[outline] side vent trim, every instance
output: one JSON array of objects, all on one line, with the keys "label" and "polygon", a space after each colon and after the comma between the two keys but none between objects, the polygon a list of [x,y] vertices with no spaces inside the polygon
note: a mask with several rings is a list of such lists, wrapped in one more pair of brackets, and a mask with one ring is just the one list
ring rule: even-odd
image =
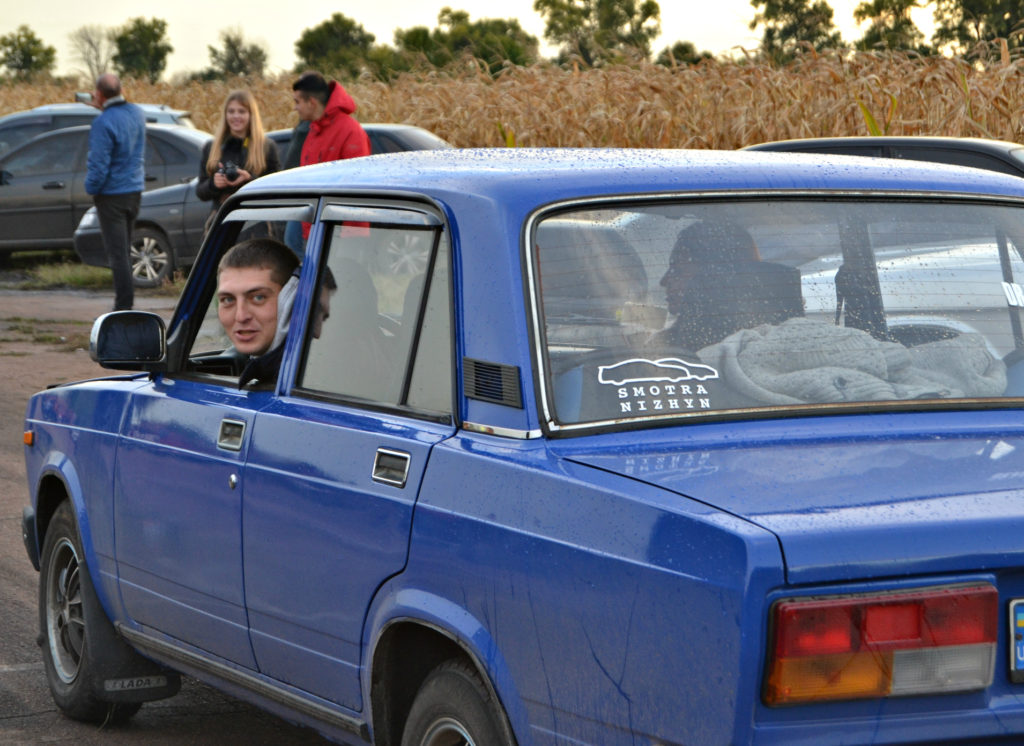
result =
[{"label": "side vent trim", "polygon": [[523,408],[521,390],[520,371],[518,367],[494,363],[468,358],[463,358],[464,382],[464,394],[470,398],[520,409]]}]

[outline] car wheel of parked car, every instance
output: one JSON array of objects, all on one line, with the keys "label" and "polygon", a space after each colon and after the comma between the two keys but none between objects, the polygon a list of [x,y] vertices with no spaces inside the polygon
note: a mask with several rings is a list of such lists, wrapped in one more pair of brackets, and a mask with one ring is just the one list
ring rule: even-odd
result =
[{"label": "car wheel of parked car", "polygon": [[44,665],[46,676],[55,702],[64,714],[75,720],[113,724],[127,721],[142,705],[136,702],[120,703],[105,702],[96,697],[98,678],[95,672],[95,662],[103,651],[96,639],[100,630],[93,628],[98,623],[109,624],[96,597],[83,560],[83,552],[69,502],[65,501],[57,509],[47,531],[41,558],[40,593],[40,622],[43,633]]},{"label": "car wheel of parked car", "polygon": [[425,270],[431,246],[432,234],[428,233],[418,234],[406,231],[401,237],[389,242],[386,247],[386,270],[396,274],[416,274],[421,273]]},{"label": "car wheel of parked car", "polygon": [[135,285],[139,287],[157,287],[170,277],[174,267],[173,254],[169,241],[162,233],[152,228],[142,227],[134,230],[130,252],[131,266]]},{"label": "car wheel of parked car", "polygon": [[441,665],[428,676],[415,698],[402,736],[402,746],[485,746],[505,744],[512,746],[503,722],[504,716],[478,675],[471,667],[460,661],[452,660]]}]

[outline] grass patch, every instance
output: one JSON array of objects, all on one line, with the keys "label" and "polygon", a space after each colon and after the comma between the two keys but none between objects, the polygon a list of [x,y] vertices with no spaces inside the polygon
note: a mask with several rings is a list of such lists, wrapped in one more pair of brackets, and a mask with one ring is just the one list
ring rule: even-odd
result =
[{"label": "grass patch", "polygon": [[[75,259],[55,253],[47,256],[48,261],[40,261],[40,254],[35,254],[34,258],[19,259],[19,255],[14,255],[14,259],[7,263],[15,288],[25,290],[41,290],[70,289],[92,291],[112,291],[113,285],[112,274],[109,268],[85,265]],[[142,295],[155,295],[177,297],[185,286],[185,272],[176,271],[172,280],[166,281],[158,288],[136,288],[136,293]]]},{"label": "grass patch", "polygon": [[67,288],[89,290],[98,290],[112,288],[112,273],[108,268],[91,266],[78,263],[62,262],[54,264],[40,264],[28,270],[28,277],[18,285],[24,289],[42,289]]}]

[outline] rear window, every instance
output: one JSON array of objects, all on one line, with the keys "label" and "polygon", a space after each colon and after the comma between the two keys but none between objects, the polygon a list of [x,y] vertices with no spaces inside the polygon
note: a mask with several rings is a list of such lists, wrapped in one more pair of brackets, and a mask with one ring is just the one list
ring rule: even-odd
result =
[{"label": "rear window", "polygon": [[847,408],[899,409],[929,407],[1006,405],[1006,399],[1024,395],[1022,308],[1024,304],[1024,208],[1005,204],[889,198],[881,199],[788,199],[618,205],[562,211],[535,221],[532,235],[536,328],[544,376],[544,406],[552,429],[677,418]]}]

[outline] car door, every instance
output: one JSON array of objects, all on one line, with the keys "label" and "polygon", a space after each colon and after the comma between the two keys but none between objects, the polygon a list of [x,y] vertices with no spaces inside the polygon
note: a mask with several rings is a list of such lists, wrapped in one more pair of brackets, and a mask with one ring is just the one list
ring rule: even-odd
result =
[{"label": "car door", "polygon": [[[179,372],[153,376],[135,391],[121,430],[113,478],[116,551],[121,591],[126,612],[136,623],[254,670],[255,665],[248,635],[242,572],[242,472],[252,436],[255,413],[268,405],[274,396],[272,390],[239,388],[240,361],[230,345],[217,316],[215,262],[195,277],[204,278],[201,286],[189,285],[188,298],[198,312],[180,310],[183,327],[196,326]],[[220,229],[218,237],[226,250],[236,235],[267,225],[273,214],[264,210],[249,221],[240,209],[240,217]]]},{"label": "car door", "polygon": [[[323,217],[330,222],[318,290],[310,301],[300,359],[281,376],[295,382],[290,391],[256,414],[244,476],[243,547],[246,600],[253,648],[261,673],[356,711],[362,708],[358,674],[363,617],[377,587],[405,566],[414,502],[432,446],[452,435],[452,380],[448,254],[440,219],[431,211],[328,206]],[[391,249],[417,247],[422,263],[395,262]]]},{"label": "car door", "polygon": [[54,246],[70,246],[76,223],[73,202],[76,177],[81,181],[88,145],[88,129],[58,131],[37,137],[0,159],[0,248],[42,248]]}]

